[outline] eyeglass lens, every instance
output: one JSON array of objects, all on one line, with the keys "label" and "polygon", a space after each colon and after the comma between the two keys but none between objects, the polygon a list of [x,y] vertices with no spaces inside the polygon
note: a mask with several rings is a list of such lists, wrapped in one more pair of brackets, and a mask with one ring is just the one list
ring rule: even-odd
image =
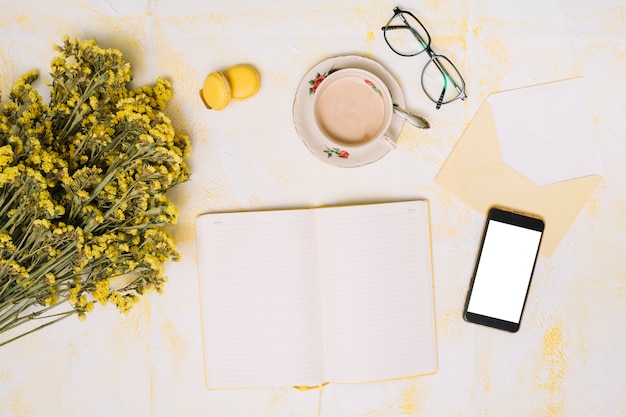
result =
[{"label": "eyeglass lens", "polygon": [[436,103],[445,104],[455,99],[463,93],[464,85],[463,79],[454,65],[444,56],[434,55],[424,68],[422,75],[422,87],[429,98]]},{"label": "eyeglass lens", "polygon": [[384,33],[385,38],[390,47],[398,54],[406,56],[411,56],[419,54],[428,48],[430,43],[430,36],[424,27],[412,14],[400,12],[393,17],[388,24]]}]

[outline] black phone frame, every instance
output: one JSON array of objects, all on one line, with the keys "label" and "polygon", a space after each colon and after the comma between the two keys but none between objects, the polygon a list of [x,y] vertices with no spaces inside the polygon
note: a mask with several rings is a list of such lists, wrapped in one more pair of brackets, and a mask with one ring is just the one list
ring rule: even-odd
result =
[{"label": "black phone frame", "polygon": [[[488,214],[480,246],[466,299],[463,315],[464,320],[469,322],[486,326],[514,333],[518,331],[520,327],[534,272],[537,261],[545,227],[544,221],[538,216],[527,214],[500,207],[491,207]],[[491,220],[513,225],[524,228],[541,232],[541,237],[537,249],[534,260],[530,278],[527,286],[519,322],[517,323],[503,320],[467,311],[473,288],[483,248],[489,225]]]}]

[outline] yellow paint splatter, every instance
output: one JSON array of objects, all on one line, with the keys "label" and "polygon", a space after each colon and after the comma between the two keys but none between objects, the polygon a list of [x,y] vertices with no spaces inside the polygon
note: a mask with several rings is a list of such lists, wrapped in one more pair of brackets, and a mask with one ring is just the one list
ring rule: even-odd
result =
[{"label": "yellow paint splatter", "polygon": [[545,373],[541,373],[540,380],[537,386],[546,392],[546,403],[541,411],[535,415],[544,417],[553,416],[562,416],[564,412],[565,380],[570,368],[571,360],[567,353],[567,342],[560,327],[556,326],[551,326],[544,334],[542,340],[542,357],[546,366]]},{"label": "yellow paint splatter", "polygon": [[181,338],[175,326],[170,322],[166,322],[161,325],[161,333],[163,336],[163,340],[167,349],[173,352],[179,351],[184,347],[184,343]]},{"label": "yellow paint splatter", "polygon": [[585,207],[587,211],[590,215],[594,215],[596,218],[599,213],[600,206],[599,199],[593,196],[589,198],[589,199],[586,203]]},{"label": "yellow paint splatter", "polygon": [[626,20],[626,6],[620,6],[616,8],[612,7],[603,8],[605,13],[598,13],[597,18],[602,20],[602,25],[601,32],[605,34],[615,36],[615,37],[622,36],[626,31],[624,23]]},{"label": "yellow paint splatter", "polygon": [[[473,219],[471,210],[467,209],[463,210],[459,209],[458,204],[452,195],[443,193],[438,196],[439,198],[438,203],[442,211],[442,216],[447,220],[433,227],[433,234],[438,238],[455,238],[467,236],[468,231],[472,226]],[[462,251],[462,256],[473,256],[469,249],[458,248],[457,250]],[[454,315],[453,322],[458,319],[457,313],[451,313]]]},{"label": "yellow paint splatter", "polygon": [[4,50],[0,47],[0,92],[7,91],[11,88],[12,84],[16,79],[14,80],[16,72],[13,60],[6,56],[5,55]]},{"label": "yellow paint splatter", "polygon": [[28,16],[24,15],[14,16],[14,20],[16,23],[23,24],[28,21]]},{"label": "yellow paint splatter", "polygon": [[437,337],[441,340],[453,344],[458,344],[460,332],[459,326],[460,320],[459,321],[460,315],[455,304],[455,309],[445,312],[442,314],[437,314]]},{"label": "yellow paint splatter", "polygon": [[366,47],[362,54],[367,57],[373,57],[372,46],[373,46],[373,42],[376,38],[376,34],[384,24],[388,21],[392,14],[390,9],[388,9],[379,5],[371,5],[367,7],[363,7],[359,6],[354,8],[352,14],[357,24],[353,26],[357,30],[361,30],[363,24],[365,25],[367,30],[365,34]]},{"label": "yellow paint splatter", "polygon": [[418,388],[418,382],[416,378],[411,378],[407,380],[406,385],[400,395],[397,402],[399,410],[401,411],[403,415],[414,416],[418,414],[419,398],[418,398],[420,391]]},{"label": "yellow paint splatter", "polygon": [[380,4],[375,5],[368,5],[368,7],[364,7],[358,6],[353,9],[353,16],[361,22],[365,22],[374,28],[380,28],[383,24],[387,22],[392,15],[392,10]]},{"label": "yellow paint splatter", "polygon": [[278,85],[284,88],[289,88],[291,81],[284,72],[270,71],[269,70],[268,77],[269,78]]},{"label": "yellow paint splatter", "polygon": [[[584,209],[588,215],[592,216],[595,218],[599,218],[601,214],[601,210],[602,208],[600,204],[600,199],[593,194],[585,204]],[[603,178],[598,184],[596,188],[596,193],[603,189],[606,189],[606,182]]]},{"label": "yellow paint splatter", "polygon": [[147,331],[150,314],[150,302],[149,297],[141,297],[140,302],[133,306],[129,313],[120,320],[117,328],[119,340],[126,340],[130,339],[139,341],[144,336],[144,332]]},{"label": "yellow paint splatter", "polygon": [[177,329],[173,323],[169,322],[164,322],[160,327],[161,332],[165,346],[178,362],[182,361],[183,358],[187,350],[187,344],[184,340],[180,335]]},{"label": "yellow paint splatter", "polygon": [[25,417],[31,415],[31,411],[26,404],[25,400],[20,399],[19,397],[15,397],[10,404],[10,415],[17,417]]},{"label": "yellow paint splatter", "polygon": [[291,389],[291,388],[287,387],[283,388],[273,388],[269,399],[268,406],[271,409],[276,407],[284,401],[288,394]]},{"label": "yellow paint splatter", "polygon": [[498,38],[492,37],[484,41],[482,45],[486,53],[490,55],[492,59],[485,62],[488,62],[487,67],[484,73],[489,75],[487,79],[481,79],[481,85],[484,85],[488,87],[481,90],[487,95],[492,93],[492,92],[500,90],[500,84],[505,75],[508,73],[512,65],[508,55],[508,51],[505,44]]},{"label": "yellow paint splatter", "polygon": [[[377,410],[370,410],[372,411],[368,411],[363,414],[359,414],[358,417],[384,417],[389,415],[384,413]],[[357,417],[355,416],[350,416],[353,417]]]}]

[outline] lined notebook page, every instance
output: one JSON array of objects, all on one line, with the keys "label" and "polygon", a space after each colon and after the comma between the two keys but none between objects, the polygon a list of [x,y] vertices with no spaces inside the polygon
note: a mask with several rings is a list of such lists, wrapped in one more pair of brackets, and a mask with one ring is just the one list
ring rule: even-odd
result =
[{"label": "lined notebook page", "polygon": [[284,211],[211,214],[200,216],[197,221],[198,258],[207,386],[211,388],[270,386],[313,385],[322,383],[321,334],[319,292],[315,231],[310,210],[288,210]]},{"label": "lined notebook page", "polygon": [[325,344],[326,377],[329,382],[359,382],[381,380],[435,372],[437,367],[428,206],[426,201],[406,202],[323,209],[316,212],[317,218]]}]

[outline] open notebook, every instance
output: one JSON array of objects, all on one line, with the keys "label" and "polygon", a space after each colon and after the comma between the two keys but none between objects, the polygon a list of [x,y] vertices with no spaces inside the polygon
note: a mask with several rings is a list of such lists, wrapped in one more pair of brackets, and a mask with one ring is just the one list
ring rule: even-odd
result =
[{"label": "open notebook", "polygon": [[276,386],[316,386],[326,382],[351,383],[383,380],[437,372],[437,364],[428,201],[414,201],[311,209],[207,214],[198,217],[196,226],[206,383],[208,388],[222,388]]}]

